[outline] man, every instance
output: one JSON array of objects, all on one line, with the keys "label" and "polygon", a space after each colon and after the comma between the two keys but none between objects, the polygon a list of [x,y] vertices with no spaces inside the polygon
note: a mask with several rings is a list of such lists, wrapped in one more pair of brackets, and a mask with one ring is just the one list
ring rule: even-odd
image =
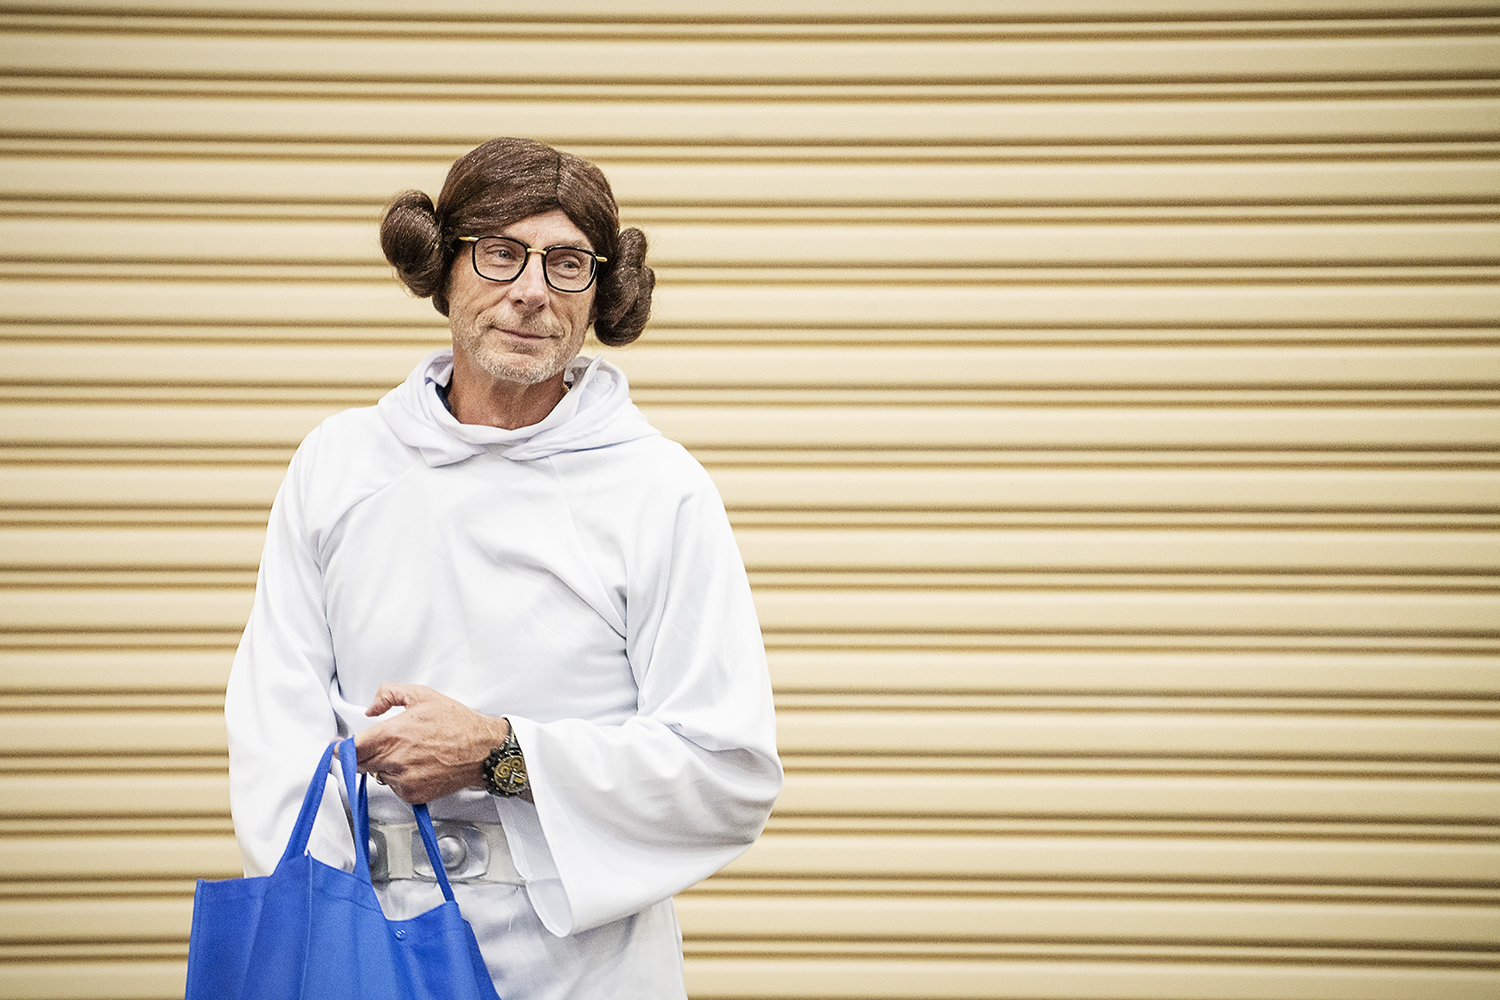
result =
[{"label": "man", "polygon": [[[309,769],[329,739],[355,733],[361,770],[372,773],[372,845],[388,917],[410,917],[437,902],[421,847],[412,852],[410,803],[429,802],[459,902],[503,998],[684,997],[680,933],[669,897],[738,857],[760,833],[782,781],[764,653],[745,575],[720,499],[702,467],[648,424],[629,400],[625,376],[606,361],[578,356],[589,327],[607,345],[634,341],[648,318],[653,281],[640,231],[618,229],[618,206],[595,165],[528,140],[494,139],[456,161],[436,205],[418,191],[397,196],[382,221],[382,246],[404,283],[448,316],[454,346],[429,356],[377,405],[329,418],[299,447],[272,510],[253,610],[231,672],[226,703],[233,816],[248,875],[269,873],[286,843]],[[326,796],[311,848],[315,856],[348,866],[353,848],[335,796]]]}]

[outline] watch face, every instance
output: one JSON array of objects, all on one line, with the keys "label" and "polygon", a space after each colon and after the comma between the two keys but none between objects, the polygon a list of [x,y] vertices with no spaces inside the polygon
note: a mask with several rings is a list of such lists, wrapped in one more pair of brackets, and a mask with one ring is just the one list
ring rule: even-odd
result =
[{"label": "watch face", "polygon": [[492,751],[485,763],[485,771],[486,783],[491,794],[506,796],[519,795],[527,789],[529,784],[523,756],[518,746],[501,746]]},{"label": "watch face", "polygon": [[523,758],[517,755],[502,757],[495,765],[493,770],[495,786],[513,794],[525,789],[528,779]]}]

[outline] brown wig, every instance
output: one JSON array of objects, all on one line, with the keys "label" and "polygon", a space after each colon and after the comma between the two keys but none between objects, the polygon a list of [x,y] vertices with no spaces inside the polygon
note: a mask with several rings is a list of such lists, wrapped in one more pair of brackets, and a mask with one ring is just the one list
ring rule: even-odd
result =
[{"label": "brown wig", "polygon": [[431,297],[436,310],[448,316],[447,282],[452,264],[459,251],[458,237],[494,235],[509,224],[560,208],[588,238],[595,252],[609,259],[600,266],[595,297],[595,334],[602,343],[617,347],[639,338],[650,312],[654,273],[645,263],[646,237],[638,228],[619,230],[618,207],[604,173],[591,162],[528,139],[496,138],[460,157],[451,167],[436,206],[425,193],[413,190],[400,193],[388,204],[379,230],[383,252],[406,287],[419,297]]}]

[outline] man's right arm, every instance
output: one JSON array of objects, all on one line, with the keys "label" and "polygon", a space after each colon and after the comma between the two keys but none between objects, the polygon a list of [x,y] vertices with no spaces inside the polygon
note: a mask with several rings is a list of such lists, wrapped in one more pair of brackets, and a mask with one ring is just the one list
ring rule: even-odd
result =
[{"label": "man's right arm", "polygon": [[[226,694],[225,714],[229,748],[231,805],[236,834],[248,874],[264,874],[273,869],[285,845],[312,769],[325,745],[338,734],[328,694],[334,666],[332,643],[323,613],[322,574],[307,534],[305,515],[306,478],[319,434],[315,430],[299,450],[272,507],[251,615],[235,657]],[[331,863],[352,855],[352,843],[338,835],[346,828],[336,795],[323,797],[329,820],[320,822],[313,835],[314,853]]]}]

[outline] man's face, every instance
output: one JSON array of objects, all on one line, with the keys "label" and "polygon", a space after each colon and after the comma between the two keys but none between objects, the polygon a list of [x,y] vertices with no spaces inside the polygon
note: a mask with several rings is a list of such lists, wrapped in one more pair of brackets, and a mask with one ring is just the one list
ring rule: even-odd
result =
[{"label": "man's face", "polygon": [[[580,352],[592,315],[596,284],[579,293],[557,291],[546,284],[541,258],[533,255],[517,279],[506,284],[481,278],[474,270],[468,244],[464,244],[453,262],[449,277],[449,321],[455,349],[496,380],[533,386],[554,377]],[[539,249],[561,244],[593,251],[592,244],[561,209],[533,215],[505,227],[499,232],[473,235],[507,236]]]}]

